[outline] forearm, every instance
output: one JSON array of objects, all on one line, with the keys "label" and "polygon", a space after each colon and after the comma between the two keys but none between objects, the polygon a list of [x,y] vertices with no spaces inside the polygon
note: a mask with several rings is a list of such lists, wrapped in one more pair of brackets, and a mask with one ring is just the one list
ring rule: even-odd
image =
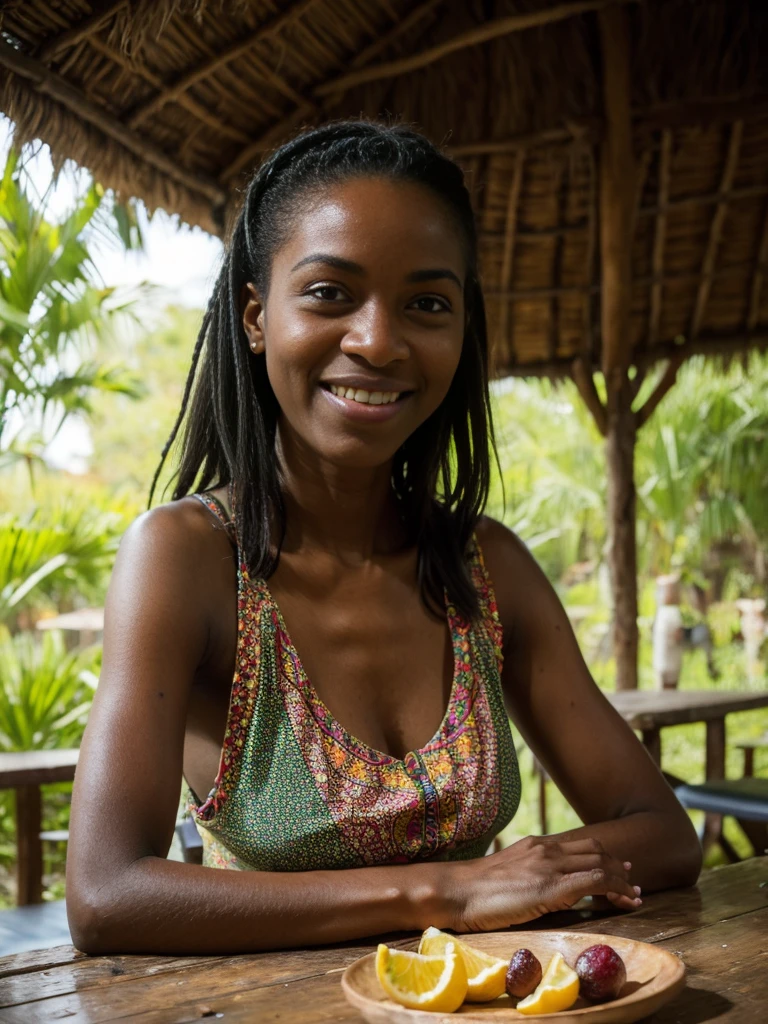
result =
[{"label": "forearm", "polygon": [[267,872],[219,870],[152,857],[140,858],[92,897],[72,901],[69,911],[75,946],[89,953],[232,954],[336,942],[402,930],[421,930],[429,925],[446,926],[451,918],[441,879],[442,864],[418,864],[307,872]]},{"label": "forearm", "polygon": [[599,840],[607,852],[621,861],[631,861],[630,881],[641,887],[644,892],[694,884],[701,869],[701,848],[693,826],[683,810],[678,811],[641,811],[608,821],[588,825],[551,837],[562,840],[592,837]]}]

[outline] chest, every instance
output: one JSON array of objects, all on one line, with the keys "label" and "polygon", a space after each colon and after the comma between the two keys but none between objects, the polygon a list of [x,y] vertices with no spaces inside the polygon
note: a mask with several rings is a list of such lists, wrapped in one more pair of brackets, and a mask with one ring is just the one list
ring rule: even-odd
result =
[{"label": "chest", "polygon": [[400,571],[385,571],[376,565],[345,574],[298,577],[298,569],[288,558],[270,581],[270,592],[279,609],[290,642],[314,691],[335,718],[349,733],[373,748],[400,757],[427,744],[441,724],[449,698],[453,676],[452,639],[447,617],[432,615],[425,606],[415,579],[415,566],[402,566]]},{"label": "chest", "polygon": [[[420,597],[414,564],[345,574],[314,572],[286,556],[269,582],[269,591],[282,616],[290,640],[315,693],[328,708],[333,718],[357,739],[375,749],[399,757],[423,746],[436,734],[445,714],[452,684],[454,663],[451,634],[446,617],[431,616]],[[231,688],[238,657],[237,596],[234,563],[221,560],[221,577],[210,581],[215,597],[212,603],[216,610],[210,659],[199,674],[190,694],[184,745],[184,775],[197,796],[208,792],[217,773],[226,727]]]}]

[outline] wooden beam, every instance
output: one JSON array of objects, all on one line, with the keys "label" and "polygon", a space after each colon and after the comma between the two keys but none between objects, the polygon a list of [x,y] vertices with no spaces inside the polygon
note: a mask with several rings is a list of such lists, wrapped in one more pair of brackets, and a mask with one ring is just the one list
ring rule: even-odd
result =
[{"label": "wooden beam", "polygon": [[[681,357],[682,362],[699,355],[710,357],[722,356],[726,358],[751,351],[762,351],[768,349],[768,331],[751,334],[701,334],[696,341],[681,344],[674,340],[659,343],[652,349],[644,350],[633,357],[632,365],[647,368],[659,362]],[[562,357],[555,360],[534,360],[523,363],[516,362],[513,366],[504,368],[504,375],[513,376],[560,378],[572,376],[573,357]],[[593,361],[591,371],[599,370],[599,366]]]},{"label": "wooden beam", "polygon": [[492,140],[463,144],[446,146],[446,151],[454,158],[459,158],[478,155],[496,155],[514,153],[522,149],[526,150],[540,146],[579,142],[598,142],[601,132],[592,127],[585,127],[583,133],[578,132],[569,127],[548,129],[536,132],[525,133],[500,140]]},{"label": "wooden beam", "polygon": [[[333,106],[340,94],[334,90],[329,90],[325,101],[321,103],[311,88],[304,97],[303,102],[240,152],[236,158],[219,176],[219,181],[226,184],[257,159],[286,133],[294,129],[299,122]],[[406,22],[410,28],[435,7],[434,2],[428,2],[413,11],[411,15],[388,32],[375,44],[355,58],[362,63],[365,54],[369,53],[371,59],[398,39],[404,30]],[[332,84],[342,76],[336,75],[323,84]]]},{"label": "wooden beam", "polygon": [[766,209],[762,229],[761,237],[751,285],[749,306],[747,318],[747,333],[753,332],[758,324],[765,271],[768,267],[768,203]]},{"label": "wooden beam", "polygon": [[634,115],[636,133],[651,135],[661,130],[696,127],[705,128],[731,123],[737,120],[760,119],[768,115],[768,96],[761,95],[725,97],[721,96],[701,97],[693,100],[673,101],[635,110]]},{"label": "wooden beam", "polygon": [[147,103],[133,111],[127,122],[128,126],[134,129],[168,103],[174,101],[198,82],[213,74],[220,68],[248,52],[253,47],[278,33],[287,25],[303,15],[318,0],[299,0],[287,9],[272,17],[246,38],[238,40],[206,62],[196,64],[183,73],[171,84],[166,85],[163,91]]},{"label": "wooden beam", "polygon": [[4,41],[0,41],[0,64],[31,83],[36,90],[64,106],[117,142],[141,159],[185,187],[204,196],[217,206],[226,202],[226,192],[211,180],[180,167],[176,161],[152,144],[134,133],[124,124],[87,100],[81,92],[35,60],[25,55]]},{"label": "wooden beam", "polygon": [[91,3],[92,13],[70,29],[53,38],[35,53],[34,57],[43,64],[51,64],[64,50],[72,48],[98,31],[119,12],[128,5],[129,0],[109,0],[105,3]]},{"label": "wooden beam", "polygon": [[[566,216],[568,196],[569,176],[566,164],[560,164],[556,172],[557,178],[557,184],[555,189],[557,201],[557,222],[562,223]],[[559,296],[554,296],[550,299],[549,308],[549,318],[548,345],[550,358],[556,358],[559,338]],[[562,272],[563,236],[559,233],[555,238],[552,262],[552,281],[556,287],[562,286]]]},{"label": "wooden beam", "polygon": [[601,326],[602,330],[602,365],[607,395],[606,424],[606,455],[608,474],[609,565],[613,603],[613,650],[616,662],[616,689],[636,689],[638,681],[636,498],[634,479],[634,456],[636,428],[628,370],[631,355],[630,340],[632,289],[632,240],[637,207],[638,171],[634,160],[630,103],[631,44],[627,10],[620,7],[609,7],[598,12],[602,67],[602,92],[605,115],[605,134],[600,149],[599,205],[602,282]]},{"label": "wooden beam", "polygon": [[585,274],[586,284],[583,301],[583,325],[584,337],[582,345],[587,361],[587,366],[591,364],[595,349],[595,337],[592,304],[592,289],[597,283],[595,279],[598,236],[597,213],[597,169],[592,149],[588,149],[587,154],[590,177],[588,199],[587,246],[585,261]]},{"label": "wooden beam", "polygon": [[[714,269],[729,201],[723,197],[718,203],[712,219],[708,241],[702,265],[702,277],[696,298],[689,331],[690,336],[694,338],[699,334],[711,288],[711,275]],[[738,161],[743,133],[743,121],[735,121],[731,129],[729,144],[719,191],[724,197],[731,189]]]},{"label": "wooden beam", "polygon": [[[669,200],[664,207],[665,211],[693,207],[717,204],[722,202],[729,203],[746,199],[758,198],[768,194],[768,185],[761,185],[757,186],[749,186],[737,189],[731,189],[724,193],[720,191],[679,197]],[[662,208],[657,204],[651,206],[643,207],[637,212],[640,217],[657,215]]]},{"label": "wooden beam", "polygon": [[[398,22],[395,18],[396,23],[390,31],[382,35],[359,53],[350,63],[349,67],[356,68],[364,67],[369,64],[405,33],[409,32],[444,4],[445,0],[427,0]],[[332,106],[341,97],[343,90],[326,96],[328,106]]]},{"label": "wooden beam", "polygon": [[[504,247],[502,257],[500,280],[501,290],[508,290],[512,280],[514,265],[514,260],[519,203],[522,187],[526,158],[525,151],[519,151],[516,160],[507,204],[505,230]],[[506,350],[510,351],[513,347],[508,338],[509,320],[509,302],[502,302],[500,310],[500,321],[499,334]]]},{"label": "wooden beam", "polygon": [[655,280],[651,288],[647,345],[651,346],[657,343],[660,325],[664,255],[667,224],[667,206],[669,198],[669,189],[672,146],[672,132],[666,129],[662,134],[659,163],[657,196],[659,211],[656,216],[652,261],[652,274]]},{"label": "wooden beam", "polygon": [[[219,116],[212,114],[201,104],[188,95],[183,95],[178,98],[178,104],[194,116],[205,125],[221,135],[242,143],[247,143],[250,137],[247,133],[228,124]],[[163,81],[145,66],[132,61],[97,38],[89,38],[88,45],[132,73],[137,75],[154,88],[163,88]]]},{"label": "wooden beam", "polygon": [[585,13],[636,1],[632,0],[578,0],[571,3],[563,3],[541,10],[490,20],[483,24],[458,34],[450,39],[410,56],[354,71],[339,78],[334,83],[319,86],[315,91],[320,96],[369,82],[393,77],[425,67],[457,51],[484,43],[497,38],[534,27],[546,25]]},{"label": "wooden beam", "polygon": [[579,356],[570,362],[570,375],[574,381],[585,404],[590,412],[601,435],[606,437],[607,429],[607,418],[606,409],[600,398],[595,385],[592,369],[588,361],[583,357]]},{"label": "wooden beam", "polygon": [[676,382],[678,371],[683,361],[683,356],[681,352],[670,359],[664,372],[654,389],[640,409],[636,413],[637,428],[640,428],[651,416],[660,402]]}]

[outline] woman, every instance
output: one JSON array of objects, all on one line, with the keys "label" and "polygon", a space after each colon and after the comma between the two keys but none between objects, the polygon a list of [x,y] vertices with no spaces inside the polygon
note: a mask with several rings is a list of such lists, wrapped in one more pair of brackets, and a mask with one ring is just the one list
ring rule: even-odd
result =
[{"label": "woman", "polygon": [[[640,890],[694,883],[700,867],[700,849],[690,822],[644,750],[589,677],[562,608],[541,571],[512,532],[482,515],[488,487],[491,434],[487,384],[487,341],[471,208],[460,170],[422,137],[405,127],[346,121],[301,134],[266,161],[249,186],[197,344],[182,409],[164,457],[183,419],[202,349],[202,364],[190,408],[174,500],[139,517],[122,540],[107,599],[102,677],[84,740],[73,801],[66,900],[74,942],[85,952],[230,953],[330,942],[431,925],[461,931],[494,930],[569,906],[590,893],[628,911],[640,904]],[[483,856],[517,809],[521,786],[504,708],[586,825],[567,834],[525,839],[493,855]],[[203,866],[167,861],[183,773],[206,848]]]}]

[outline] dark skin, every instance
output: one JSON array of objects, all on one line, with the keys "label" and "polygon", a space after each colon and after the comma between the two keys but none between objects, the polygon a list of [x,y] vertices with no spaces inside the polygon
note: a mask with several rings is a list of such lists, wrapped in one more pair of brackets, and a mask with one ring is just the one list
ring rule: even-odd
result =
[{"label": "dark skin", "polygon": [[[702,861],[690,821],[639,742],[592,682],[555,592],[522,544],[503,525],[484,517],[477,531],[496,594],[505,639],[504,692],[512,720],[586,824],[568,834],[526,839],[479,861],[289,873],[220,871],[168,860],[182,772],[198,798],[205,798],[217,774],[235,662],[236,574],[232,546],[220,525],[200,503],[190,497],[146,512],[126,531],[107,596],[102,676],[83,745],[73,799],[67,886],[68,917],[76,945],[87,952],[232,953],[331,942],[432,925],[462,931],[495,930],[570,906],[586,895],[602,896],[626,911],[638,906],[639,891],[694,883]],[[442,402],[458,364],[464,331],[463,283],[466,267],[460,233],[441,201],[417,185],[358,178],[326,189],[305,208],[274,257],[268,296],[249,286],[242,298],[244,328],[255,359],[263,359],[281,409],[277,444],[285,481],[288,529],[279,564],[269,583],[312,684],[335,717],[359,740],[397,757],[425,745],[443,718],[452,676],[448,622],[425,609],[416,582],[416,550],[405,534],[389,485],[391,459],[406,437]],[[383,380],[391,392],[407,393],[395,414],[376,422],[357,420],[327,393],[328,382],[346,383],[356,375]]]}]

